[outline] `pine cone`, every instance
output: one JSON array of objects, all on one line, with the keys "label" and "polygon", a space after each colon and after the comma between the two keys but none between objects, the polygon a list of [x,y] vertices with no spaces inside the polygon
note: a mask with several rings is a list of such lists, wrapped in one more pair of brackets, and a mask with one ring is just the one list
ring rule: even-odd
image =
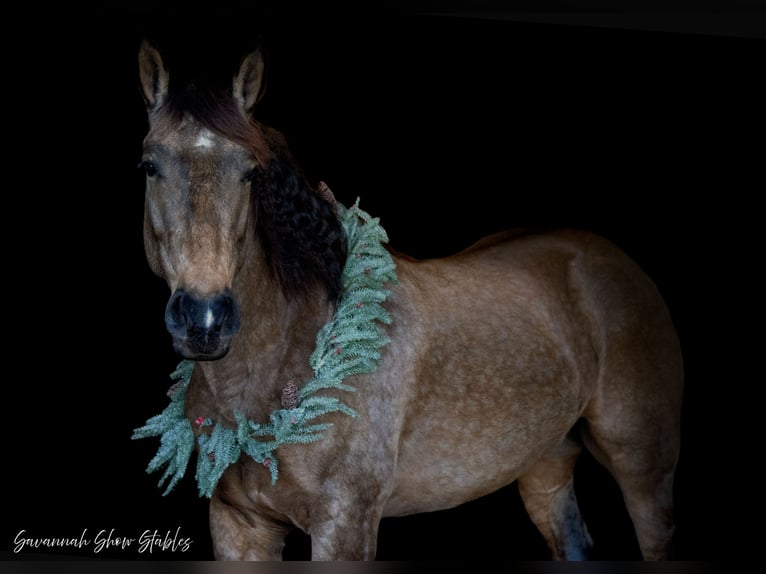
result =
[{"label": "pine cone", "polygon": [[284,409],[292,409],[297,407],[300,399],[299,394],[299,390],[296,384],[291,381],[286,384],[283,388],[281,396],[281,404]]},{"label": "pine cone", "polygon": [[320,181],[317,187],[316,192],[320,197],[334,206],[336,205],[336,200],[333,193],[329,188],[324,182]]}]

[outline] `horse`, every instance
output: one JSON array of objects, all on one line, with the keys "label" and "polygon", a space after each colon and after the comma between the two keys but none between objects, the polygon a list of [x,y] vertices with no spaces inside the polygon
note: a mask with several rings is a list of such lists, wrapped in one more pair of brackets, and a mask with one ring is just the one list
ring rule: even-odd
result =
[{"label": "horse", "polygon": [[[164,320],[177,354],[192,365],[178,409],[184,429],[193,429],[198,460],[211,464],[234,453],[211,480],[208,524],[217,560],[281,560],[286,536],[297,527],[311,538],[311,560],[375,560],[380,520],[455,507],[516,482],[524,506],[555,560],[585,560],[594,543],[579,509],[574,487],[574,466],[584,448],[613,476],[619,487],[644,560],[672,559],[674,477],[679,455],[683,365],[680,343],[669,310],[653,280],[608,238],[585,230],[563,229],[526,233],[512,230],[492,234],[450,256],[419,260],[392,249],[385,234],[377,236],[384,253],[374,261],[389,261],[396,272],[380,275],[380,290],[347,288],[344,274],[360,255],[349,230],[379,229],[379,222],[355,207],[343,207],[324,183],[312,185],[292,155],[283,134],[255,118],[263,94],[265,61],[262,47],[245,56],[224,89],[207,89],[199,83],[174,82],[158,48],[144,40],[139,49],[139,86],[149,122],[140,163],[146,174],[143,238],[148,265],[171,289]],[[301,394],[317,376],[312,354],[344,303],[367,292],[380,344],[356,355],[370,361],[343,376],[340,383]],[[258,446],[202,448],[224,434],[265,436],[295,424],[304,399],[308,406],[325,405],[302,436],[257,451]],[[327,357],[341,353],[342,344],[327,335]],[[354,273],[363,279],[376,269],[374,262]],[[347,303],[338,324],[354,316]]]}]

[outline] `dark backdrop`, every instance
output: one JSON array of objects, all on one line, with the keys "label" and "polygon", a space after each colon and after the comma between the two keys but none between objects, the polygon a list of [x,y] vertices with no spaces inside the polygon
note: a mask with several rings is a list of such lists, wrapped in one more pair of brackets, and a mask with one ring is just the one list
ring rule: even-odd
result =
[{"label": "dark backdrop", "polygon": [[[142,242],[143,175],[136,169],[146,124],[137,84],[136,54],[145,35],[166,49],[169,65],[236,67],[239,57],[263,40],[270,60],[268,89],[258,115],[283,132],[312,181],[324,180],[344,204],[361,197],[361,207],[381,218],[395,248],[419,257],[446,255],[497,229],[521,225],[572,226],[593,230],[615,241],[651,275],[668,303],[680,334],[687,367],[682,450],[677,477],[677,559],[694,561],[727,560],[747,553],[748,528],[741,521],[755,500],[755,435],[746,406],[757,404],[761,355],[749,331],[760,308],[757,201],[764,190],[763,73],[766,49],[763,38],[680,25],[684,18],[660,20],[665,26],[546,22],[394,12],[300,15],[250,12],[194,14],[137,9],[86,14],[32,14],[9,19],[6,26],[24,31],[5,49],[4,82],[6,141],[4,191],[5,421],[3,543],[7,557],[15,560],[57,554],[64,557],[167,560],[212,558],[205,500],[199,498],[190,475],[166,498],[143,470],[158,446],[155,440],[130,441],[132,430],[165,407],[169,373],[177,362],[162,322],[168,287],[147,269]],[[535,561],[549,556],[512,487],[454,510],[382,521],[378,557],[393,560],[494,558]],[[638,559],[636,543],[615,484],[584,454],[576,478],[580,502],[602,559]],[[93,554],[92,548],[13,553],[14,539],[23,529],[30,538],[95,536],[101,530],[133,538],[147,529],[163,535],[179,529],[194,542],[187,553],[138,553],[134,547]],[[307,558],[307,538],[291,537],[288,557]]]}]

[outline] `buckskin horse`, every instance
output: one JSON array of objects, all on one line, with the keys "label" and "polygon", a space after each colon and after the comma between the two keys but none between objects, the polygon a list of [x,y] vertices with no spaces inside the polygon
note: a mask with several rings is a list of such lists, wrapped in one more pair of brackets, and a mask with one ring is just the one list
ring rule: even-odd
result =
[{"label": "buckskin horse", "polygon": [[[260,48],[245,57],[226,90],[207,90],[200,83],[172,83],[161,52],[145,41],[139,49],[139,79],[149,124],[140,165],[146,170],[144,243],[150,269],[166,280],[171,292],[164,317],[177,354],[194,363],[179,404],[182,432],[194,433],[197,457],[211,474],[209,520],[216,559],[281,560],[286,536],[294,527],[310,535],[312,560],[369,560],[376,557],[377,534],[381,518],[451,508],[516,482],[526,510],[546,541],[553,559],[587,559],[592,540],[579,510],[573,480],[577,456],[585,447],[619,484],[644,560],[668,559],[673,535],[673,480],[680,446],[683,367],[679,341],[667,307],[655,285],[634,261],[607,239],[583,230],[559,230],[539,233],[500,232],[446,258],[417,260],[389,249],[386,236],[379,236],[386,257],[380,256],[361,271],[349,271],[367,244],[352,243],[349,227],[373,230],[378,223],[355,206],[346,210],[322,182],[313,186],[293,159],[282,134],[254,119],[254,108],[263,94],[264,60]],[[340,355],[346,348],[338,339],[315,361],[320,338],[334,319],[352,344],[353,309],[369,304],[380,309],[371,319],[380,338],[351,357],[364,367],[345,371],[336,383],[304,392],[325,359]],[[356,276],[376,273],[376,260],[391,263],[376,289],[348,287]],[[314,408],[314,424],[300,419],[304,434],[289,434],[297,419]],[[163,454],[182,475],[186,459]],[[287,439],[275,444],[267,435],[282,433]]]}]

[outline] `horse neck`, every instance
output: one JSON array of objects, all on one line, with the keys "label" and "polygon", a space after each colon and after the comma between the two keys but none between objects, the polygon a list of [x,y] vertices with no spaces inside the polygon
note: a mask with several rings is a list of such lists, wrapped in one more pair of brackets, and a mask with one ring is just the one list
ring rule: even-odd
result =
[{"label": "horse neck", "polygon": [[320,287],[303,297],[288,298],[284,294],[267,261],[260,242],[252,230],[245,240],[246,249],[243,264],[232,285],[232,292],[240,307],[241,325],[228,354],[220,360],[196,363],[202,376],[196,398],[215,410],[207,415],[233,420],[233,412],[237,410],[256,420],[267,420],[270,412],[279,407],[283,387],[289,382],[301,385],[312,377],[309,360],[319,328],[330,318],[333,310]]}]

